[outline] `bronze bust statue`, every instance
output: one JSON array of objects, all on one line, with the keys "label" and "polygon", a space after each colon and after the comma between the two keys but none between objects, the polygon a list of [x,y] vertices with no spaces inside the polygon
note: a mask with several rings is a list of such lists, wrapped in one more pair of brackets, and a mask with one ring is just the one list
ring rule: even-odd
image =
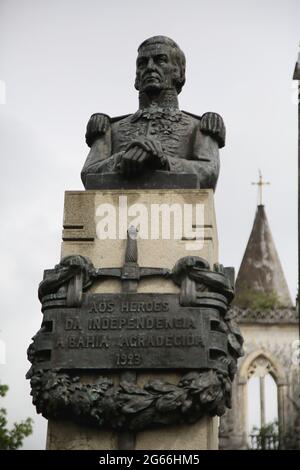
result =
[{"label": "bronze bust statue", "polygon": [[[107,114],[97,113],[92,115],[87,125],[86,142],[91,149],[84,165],[81,175],[85,189],[92,189],[107,187],[107,181],[117,181],[121,188],[126,182],[133,187],[140,187],[144,184],[151,188],[151,181],[164,188],[166,182],[174,181],[174,187],[184,187],[184,177],[193,175],[186,187],[207,188],[215,189],[219,172],[219,149],[225,145],[225,127],[221,116],[215,113],[209,112],[201,116],[194,115],[184,111],[180,111],[178,105],[178,96],[185,82],[185,56],[178,46],[172,39],[162,36],[155,36],[145,41],[139,46],[137,59],[135,87],[139,92],[139,108],[136,113],[119,117],[111,118]],[[176,175],[176,181],[171,178]]]}]

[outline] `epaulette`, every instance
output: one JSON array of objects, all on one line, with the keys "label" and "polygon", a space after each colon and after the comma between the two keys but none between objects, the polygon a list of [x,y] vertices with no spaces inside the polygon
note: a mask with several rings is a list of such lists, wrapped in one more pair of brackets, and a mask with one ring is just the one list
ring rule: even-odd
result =
[{"label": "epaulette", "polygon": [[223,119],[218,113],[212,112],[207,112],[200,116],[192,114],[188,112],[182,111],[184,113],[191,116],[200,121],[200,129],[202,133],[207,134],[213,137],[217,142],[220,148],[224,147],[225,145],[226,130]]},{"label": "epaulette", "polygon": [[201,120],[202,116],[196,115],[192,113],[182,110],[182,114],[183,113],[187,115],[191,116],[198,120]]},{"label": "epaulette", "polygon": [[110,118],[110,122],[112,123],[117,122],[123,119],[132,115],[133,114],[125,114],[127,115],[123,115],[115,117]]}]

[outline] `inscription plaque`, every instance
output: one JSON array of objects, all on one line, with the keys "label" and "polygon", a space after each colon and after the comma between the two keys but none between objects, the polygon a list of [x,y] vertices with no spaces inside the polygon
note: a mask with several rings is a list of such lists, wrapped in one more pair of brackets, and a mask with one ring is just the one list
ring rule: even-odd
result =
[{"label": "inscription plaque", "polygon": [[[95,267],[89,259],[80,255],[65,256],[54,269],[45,271],[43,279],[39,286],[39,296],[42,306],[43,318],[41,327],[28,348],[28,358],[32,365],[26,376],[31,382],[31,393],[38,412],[48,419],[72,419],[80,424],[126,430],[137,431],[155,425],[193,422],[205,414],[221,416],[230,404],[231,385],[236,369],[237,360],[242,354],[242,338],[239,330],[228,312],[228,307],[233,296],[233,274],[231,269],[215,263],[213,271],[205,259],[195,256],[184,257],[178,260],[172,269],[152,267],[139,267],[137,260],[137,248],[136,237],[132,237],[129,229],[124,263],[123,267]],[[139,279],[153,276],[170,279],[180,288],[177,294],[142,293],[136,292]],[[163,378],[151,380],[141,386],[135,382],[137,373],[142,370],[174,370],[180,377],[177,383],[170,383]],[[90,288],[94,282],[109,278],[119,279],[122,284],[122,293],[91,293]],[[81,381],[81,371],[97,371],[97,382]]]},{"label": "inscription plaque", "polygon": [[154,294],[122,293],[120,294],[85,294],[80,308],[69,308],[57,306],[50,301],[44,311],[44,319],[42,328],[35,339],[35,345],[38,363],[41,368],[86,369],[178,369],[216,368],[225,371],[226,367],[221,358],[227,355],[227,334],[218,328],[221,318],[218,310],[180,305],[178,294]]}]

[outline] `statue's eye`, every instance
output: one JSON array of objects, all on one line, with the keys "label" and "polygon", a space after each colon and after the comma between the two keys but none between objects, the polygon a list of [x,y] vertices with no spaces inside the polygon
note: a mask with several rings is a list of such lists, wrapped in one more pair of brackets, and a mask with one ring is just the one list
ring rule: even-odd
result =
[{"label": "statue's eye", "polygon": [[156,57],[156,61],[160,63],[166,63],[168,60],[167,56],[163,55],[159,55]]},{"label": "statue's eye", "polygon": [[137,66],[140,67],[145,66],[147,62],[147,59],[145,58],[141,58],[137,60]]}]

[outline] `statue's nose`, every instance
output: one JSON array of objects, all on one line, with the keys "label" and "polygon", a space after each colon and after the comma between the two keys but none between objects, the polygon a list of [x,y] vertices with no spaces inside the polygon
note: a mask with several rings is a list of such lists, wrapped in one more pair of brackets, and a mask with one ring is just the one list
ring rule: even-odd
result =
[{"label": "statue's nose", "polygon": [[155,64],[153,58],[150,57],[148,60],[147,66],[148,67],[146,68],[151,70],[155,68]]}]

